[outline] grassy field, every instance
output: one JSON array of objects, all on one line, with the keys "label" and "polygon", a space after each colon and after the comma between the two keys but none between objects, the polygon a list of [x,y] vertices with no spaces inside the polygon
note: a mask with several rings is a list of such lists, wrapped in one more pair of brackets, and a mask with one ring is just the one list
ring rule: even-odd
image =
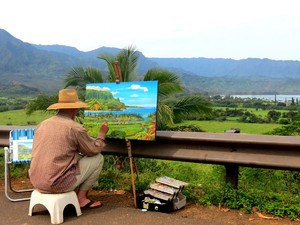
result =
[{"label": "grassy field", "polygon": [[0,112],[0,125],[5,125],[3,126],[10,125],[26,126],[29,125],[36,125],[45,119],[50,117],[53,114],[40,112],[35,112],[31,115],[30,116],[26,115],[26,114],[25,110],[13,110],[15,111]]},{"label": "grassy field", "polygon": [[223,132],[232,128],[239,128],[241,133],[254,134],[263,134],[276,128],[281,126],[283,125],[277,124],[268,124],[248,123],[244,123],[233,121],[226,121],[222,122],[214,121],[186,121],[178,125],[194,125],[199,127],[206,132],[221,133],[225,133]]},{"label": "grassy field", "polygon": [[[271,110],[256,109],[252,108],[243,108],[241,109],[247,110],[247,111],[252,113],[256,115],[256,116],[260,116],[265,117],[269,114],[267,113]],[[289,112],[289,110],[280,110],[276,109],[276,111],[281,113],[281,114]]]},{"label": "grassy field", "polygon": [[[265,117],[269,114],[267,113],[271,110],[266,110],[259,108],[260,109],[250,108],[238,108],[238,110],[244,110],[254,114],[259,117]],[[236,108],[220,107],[214,107],[214,109],[219,109],[226,110],[227,108],[231,110],[237,109]],[[276,111],[282,113],[280,114],[285,113],[290,111],[288,110],[280,110],[276,109]]]},{"label": "grassy field", "polygon": [[[177,125],[193,125],[198,126],[206,132],[222,133],[226,130],[233,128],[239,128],[241,131],[241,133],[256,134],[263,134],[276,128],[282,126],[279,124],[269,124],[247,123],[243,123],[235,121],[226,121],[222,122],[214,121],[186,121]],[[34,112],[31,116],[26,115],[25,110],[13,110],[15,111],[0,112],[0,125],[18,125],[22,126],[31,125],[36,125],[45,119],[49,118],[53,114],[40,112]]]}]

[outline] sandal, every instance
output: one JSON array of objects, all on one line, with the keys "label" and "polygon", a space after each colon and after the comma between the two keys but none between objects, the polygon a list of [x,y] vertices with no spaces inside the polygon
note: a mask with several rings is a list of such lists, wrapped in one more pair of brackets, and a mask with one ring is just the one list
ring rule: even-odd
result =
[{"label": "sandal", "polygon": [[91,199],[91,201],[82,207],[80,207],[82,211],[83,210],[92,209],[96,208],[100,208],[102,205],[102,203],[100,203],[100,205],[95,206],[91,206],[97,201],[92,201]]}]

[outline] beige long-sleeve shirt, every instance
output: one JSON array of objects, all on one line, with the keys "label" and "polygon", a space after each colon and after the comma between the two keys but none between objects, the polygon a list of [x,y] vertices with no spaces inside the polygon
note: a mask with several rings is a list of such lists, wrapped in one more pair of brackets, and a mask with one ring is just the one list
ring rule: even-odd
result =
[{"label": "beige long-sleeve shirt", "polygon": [[103,140],[99,138],[95,139],[89,136],[87,132],[82,125],[63,115],[63,114],[59,114],[44,121],[37,126],[34,136],[32,152],[32,157],[29,172],[30,179],[33,186],[43,193],[56,193],[63,192],[76,182],[76,175],[81,173],[78,165],[78,159],[79,153],[89,156],[95,155],[101,152],[105,144]]}]

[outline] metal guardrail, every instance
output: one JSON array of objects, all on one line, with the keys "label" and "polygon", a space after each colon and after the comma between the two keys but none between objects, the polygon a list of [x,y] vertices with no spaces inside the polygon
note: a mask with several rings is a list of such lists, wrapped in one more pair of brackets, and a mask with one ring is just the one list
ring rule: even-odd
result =
[{"label": "metal guardrail", "polygon": [[[226,180],[237,186],[238,178],[238,172],[239,166],[288,170],[300,170],[300,137],[296,136],[281,136],[257,135],[234,133],[212,133],[190,132],[157,131],[156,137],[156,141],[142,141],[132,140],[131,145],[133,157],[173,160],[178,161],[224,165],[226,168]],[[112,139],[108,139],[107,144],[102,153],[109,155],[120,155],[127,156],[128,154],[125,140]],[[12,126],[10,127],[0,127],[0,146],[7,145],[10,128],[17,128]],[[8,139],[4,144],[1,140],[5,137]]]},{"label": "metal guardrail", "polygon": [[[184,132],[157,131],[156,141],[150,142],[131,140],[132,154],[135,157],[152,158],[190,162],[225,165],[226,169],[226,180],[237,186],[238,180],[239,166],[259,168],[281,169],[286,170],[300,170],[300,137],[292,136],[281,136],[259,135],[232,133],[214,133]],[[104,154],[122,155],[127,155],[126,145],[125,140],[109,140],[106,147],[103,151]]]},{"label": "metal guardrail", "polygon": [[[184,132],[183,132],[157,131],[157,136],[156,141],[148,141],[150,142],[132,140],[131,142],[133,155],[139,157],[164,159],[182,161],[221,164],[229,163],[232,164],[238,164],[242,166],[255,167],[265,167],[277,169],[300,169],[300,137],[290,136],[279,136],[259,135],[243,134],[221,133]],[[126,154],[126,145],[124,140],[108,140],[108,144],[102,153],[109,154],[123,155]]]}]

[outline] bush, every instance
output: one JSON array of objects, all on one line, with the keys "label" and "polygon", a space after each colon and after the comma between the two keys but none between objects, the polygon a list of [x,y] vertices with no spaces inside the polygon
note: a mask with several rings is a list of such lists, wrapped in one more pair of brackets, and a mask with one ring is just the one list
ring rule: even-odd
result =
[{"label": "bush", "polygon": [[171,131],[175,131],[190,132],[204,132],[200,127],[193,125],[184,125],[180,126],[168,127],[167,130]]},{"label": "bush", "polygon": [[289,120],[285,118],[281,118],[280,120],[279,118],[279,124],[281,124],[285,125],[290,124]]},{"label": "bush", "polygon": [[27,121],[27,125],[36,125],[38,123],[35,121]]}]

